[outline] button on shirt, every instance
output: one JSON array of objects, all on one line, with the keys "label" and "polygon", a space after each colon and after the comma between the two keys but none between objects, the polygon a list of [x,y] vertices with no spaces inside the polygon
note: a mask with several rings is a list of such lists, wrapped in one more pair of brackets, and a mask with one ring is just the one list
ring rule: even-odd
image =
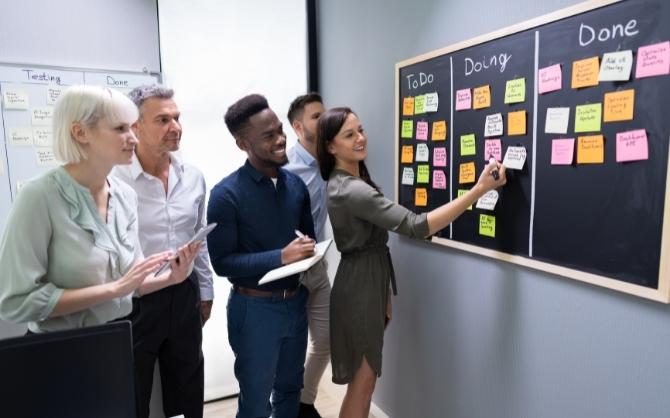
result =
[{"label": "button on shirt", "polygon": [[283,167],[283,168],[299,176],[303,181],[308,189],[312,206],[312,214],[317,241],[322,242],[325,238],[325,224],[327,216],[326,198],[327,200],[326,183],[321,177],[317,160],[304,148],[304,146],[299,142],[287,152],[289,163]]},{"label": "button on shirt", "polygon": [[[174,251],[187,242],[195,232],[205,225],[205,207],[206,187],[203,175],[197,168],[188,164],[184,164],[176,154],[172,153],[170,157],[167,195],[160,179],[144,171],[135,154],[130,165],[116,166],[112,174],[131,186],[137,192],[139,204],[138,216],[139,222],[139,236],[142,249],[146,256],[168,250]],[[209,258],[206,243],[204,243],[194,261],[194,269],[199,283],[201,300],[213,300],[212,274],[209,267]]]},{"label": "button on shirt", "polygon": [[221,276],[227,276],[232,284],[244,287],[265,290],[277,290],[295,288],[298,284],[299,275],[294,275],[259,286],[257,281],[268,271],[282,266],[281,250],[296,238],[295,228],[310,236],[314,236],[314,230],[308,190],[302,180],[298,176],[283,169],[278,169],[277,184],[259,172],[247,161],[243,166],[216,185],[211,192],[207,214],[208,222],[217,222],[218,226],[208,236],[208,246],[214,271]]}]

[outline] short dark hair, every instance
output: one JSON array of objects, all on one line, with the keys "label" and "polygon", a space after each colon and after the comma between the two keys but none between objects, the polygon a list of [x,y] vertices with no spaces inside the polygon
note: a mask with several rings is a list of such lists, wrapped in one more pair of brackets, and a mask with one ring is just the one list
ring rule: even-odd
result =
[{"label": "short dark hair", "polygon": [[224,120],[229,130],[233,137],[237,138],[251,117],[256,114],[264,110],[270,108],[266,98],[259,94],[250,94],[240,99],[230,106],[224,116]]},{"label": "short dark hair", "polygon": [[301,118],[304,112],[305,106],[310,103],[317,102],[323,104],[322,98],[320,94],[315,92],[311,92],[304,95],[299,96],[293,100],[289,107],[287,118],[292,125],[295,119]]}]

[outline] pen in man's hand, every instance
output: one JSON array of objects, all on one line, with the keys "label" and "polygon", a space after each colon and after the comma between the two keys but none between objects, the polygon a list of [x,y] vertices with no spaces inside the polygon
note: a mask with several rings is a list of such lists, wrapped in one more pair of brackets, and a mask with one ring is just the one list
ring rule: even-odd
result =
[{"label": "pen in man's hand", "polygon": [[302,239],[304,239],[308,237],[300,231],[296,229],[294,231],[297,237],[298,237]]},{"label": "pen in man's hand", "polygon": [[[492,171],[491,173],[495,181],[499,180],[499,173],[497,169],[497,168],[493,170]],[[489,160],[489,164],[496,164],[496,162],[495,158],[491,157]]]}]

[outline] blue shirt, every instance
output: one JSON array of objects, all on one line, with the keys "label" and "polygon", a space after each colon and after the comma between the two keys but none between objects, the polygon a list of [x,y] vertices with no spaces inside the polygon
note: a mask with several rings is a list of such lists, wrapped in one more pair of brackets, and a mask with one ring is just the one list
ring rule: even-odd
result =
[{"label": "blue shirt", "polygon": [[299,176],[306,185],[309,192],[311,204],[311,210],[315,228],[316,240],[321,243],[325,238],[325,224],[327,216],[326,198],[327,200],[326,183],[321,177],[318,164],[316,160],[304,147],[299,141],[295,146],[288,150],[288,155],[289,163],[284,166],[285,169]]},{"label": "blue shirt", "polygon": [[217,222],[217,226],[208,236],[207,241],[211,262],[215,272],[221,276],[226,276],[233,285],[264,290],[277,290],[295,288],[298,284],[299,274],[258,286],[258,280],[268,271],[282,266],[281,251],[284,247],[296,238],[295,229],[314,237],[313,221],[311,216],[309,194],[305,185],[298,176],[283,169],[278,169],[277,184],[256,170],[247,160],[244,165],[216,185],[212,190],[208,204],[207,215],[208,223]]}]

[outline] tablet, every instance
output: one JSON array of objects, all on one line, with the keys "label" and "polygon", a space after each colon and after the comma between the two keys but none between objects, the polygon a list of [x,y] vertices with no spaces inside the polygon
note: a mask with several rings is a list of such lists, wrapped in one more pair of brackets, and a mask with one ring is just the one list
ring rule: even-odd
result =
[{"label": "tablet", "polygon": [[[217,226],[217,223],[211,223],[202,228],[196,232],[192,238],[184,245],[188,245],[204,240],[209,233]],[[157,276],[166,270],[170,265],[170,261],[175,258],[172,258],[167,261],[153,274]]]}]

